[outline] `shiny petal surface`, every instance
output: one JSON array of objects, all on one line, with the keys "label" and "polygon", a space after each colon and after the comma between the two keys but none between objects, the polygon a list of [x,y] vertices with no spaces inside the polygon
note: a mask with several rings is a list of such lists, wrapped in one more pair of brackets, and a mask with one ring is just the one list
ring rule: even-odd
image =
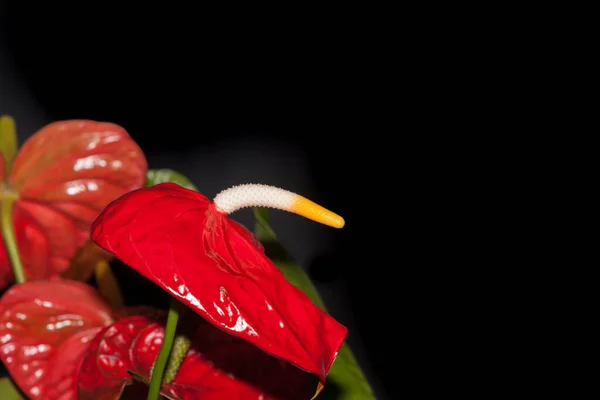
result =
[{"label": "shiny petal surface", "polygon": [[[130,351],[135,345],[136,340],[143,330],[155,322],[145,317],[139,316],[134,316],[119,321],[99,332],[91,343],[86,354],[83,359],[76,377],[78,384],[78,400],[107,400],[118,399],[126,384],[131,383],[132,379],[128,371],[136,371],[136,361]],[[140,343],[141,352],[146,354],[151,353],[156,357],[160,349],[160,342],[157,350],[155,343]]]},{"label": "shiny petal surface", "polygon": [[28,282],[11,287],[0,299],[0,356],[17,385],[32,399],[63,400],[76,399],[76,385],[75,378],[78,366],[90,342],[103,327],[113,323],[109,307],[92,287],[79,282],[58,280],[42,282]]},{"label": "shiny petal surface", "polygon": [[312,303],[308,297],[289,282],[256,244],[256,240],[248,231],[219,211],[205,196],[171,183],[166,183],[128,193],[107,207],[92,226],[92,238],[96,243],[157,284],[219,328],[254,344],[264,351],[317,375],[324,381],[348,330]]},{"label": "shiny petal surface", "polygon": [[[252,399],[309,399],[311,394],[311,375],[269,355],[249,343],[228,334],[203,321],[198,321],[190,348],[173,381],[162,386],[162,394],[171,399],[189,400]],[[134,316],[119,321],[104,329],[91,344],[81,364],[78,376],[79,388],[79,400],[116,400],[126,385],[132,382],[130,371],[147,382],[150,378],[151,369],[160,349],[164,335],[164,319],[149,317]]]},{"label": "shiny petal surface", "polygon": [[[18,153],[8,177],[7,190],[18,195],[14,208],[14,218],[20,252],[25,259],[24,268],[29,279],[44,279],[56,277],[68,268],[71,259],[80,247],[88,242],[90,225],[100,212],[109,202],[130,191],[144,186],[147,168],[147,163],[143,152],[122,127],[114,124],[83,120],[59,121],[47,125],[26,141]],[[11,275],[4,246],[0,244],[0,289]],[[37,248],[37,241],[46,241],[48,252],[43,258],[27,254]],[[25,224],[19,218],[27,220],[28,229],[37,231],[26,234],[18,232],[19,224]]]}]

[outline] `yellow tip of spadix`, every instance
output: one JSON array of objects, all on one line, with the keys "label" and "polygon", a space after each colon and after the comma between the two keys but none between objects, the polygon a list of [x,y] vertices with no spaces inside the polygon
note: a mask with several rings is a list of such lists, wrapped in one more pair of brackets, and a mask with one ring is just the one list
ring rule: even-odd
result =
[{"label": "yellow tip of spadix", "polygon": [[307,199],[299,195],[292,203],[289,211],[322,224],[337,228],[341,228],[346,224],[342,217]]}]

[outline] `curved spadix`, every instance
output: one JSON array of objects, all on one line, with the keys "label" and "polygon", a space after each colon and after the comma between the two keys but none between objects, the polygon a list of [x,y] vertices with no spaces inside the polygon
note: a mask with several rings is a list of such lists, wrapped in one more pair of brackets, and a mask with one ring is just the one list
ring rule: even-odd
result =
[{"label": "curved spadix", "polygon": [[279,188],[271,186],[259,184],[244,184],[226,189],[217,194],[213,201],[219,210],[227,214],[230,214],[240,209],[248,207],[267,207],[287,211],[335,228],[342,228],[345,223],[343,218],[306,198],[295,193]]}]

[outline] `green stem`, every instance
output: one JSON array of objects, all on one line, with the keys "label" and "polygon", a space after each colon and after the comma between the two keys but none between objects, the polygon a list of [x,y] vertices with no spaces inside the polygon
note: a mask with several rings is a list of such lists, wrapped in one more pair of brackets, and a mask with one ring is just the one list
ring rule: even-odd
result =
[{"label": "green stem", "polygon": [[185,309],[184,305],[174,298],[172,298],[166,324],[163,342],[160,351],[156,360],[152,371],[150,385],[148,393],[147,400],[158,400],[159,398],[163,376],[168,359],[172,349],[179,317]]},{"label": "green stem", "polygon": [[12,213],[13,207],[16,197],[9,193],[1,194],[2,198],[0,208],[0,215],[2,231],[2,234],[7,252],[10,260],[13,273],[16,283],[24,283],[26,280],[17,245],[12,217]]}]

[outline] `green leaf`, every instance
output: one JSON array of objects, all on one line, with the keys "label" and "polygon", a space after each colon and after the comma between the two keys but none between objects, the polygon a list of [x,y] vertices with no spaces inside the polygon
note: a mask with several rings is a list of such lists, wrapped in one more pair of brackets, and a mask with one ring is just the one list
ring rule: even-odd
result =
[{"label": "green leaf", "polygon": [[[376,400],[368,382],[348,345],[344,342],[328,375],[324,391],[316,398],[320,400]],[[264,246],[266,254],[283,273],[287,280],[304,292],[314,303],[327,312],[323,301],[309,277],[277,240],[275,233],[269,225],[268,212],[267,208],[254,208],[255,224],[255,234]]]},{"label": "green leaf", "polygon": [[197,187],[185,176],[177,172],[170,169],[152,169],[147,171],[146,187],[153,186],[160,183],[169,182],[175,183],[183,187],[191,190],[198,191]]},{"label": "green leaf", "polygon": [[2,115],[0,118],[0,151],[3,155],[5,167],[4,165],[5,176],[8,176],[12,162],[17,152],[18,144],[16,132],[15,122],[13,118],[7,115]]},{"label": "green leaf", "polygon": [[26,399],[16,386],[12,382],[11,378],[0,378],[0,399],[5,400],[24,400]]},{"label": "green leaf", "polygon": [[275,233],[269,225],[269,217],[267,208],[262,207],[260,208],[254,208],[253,210],[255,219],[255,223],[254,232],[258,239],[262,242],[277,242],[277,239]]}]

